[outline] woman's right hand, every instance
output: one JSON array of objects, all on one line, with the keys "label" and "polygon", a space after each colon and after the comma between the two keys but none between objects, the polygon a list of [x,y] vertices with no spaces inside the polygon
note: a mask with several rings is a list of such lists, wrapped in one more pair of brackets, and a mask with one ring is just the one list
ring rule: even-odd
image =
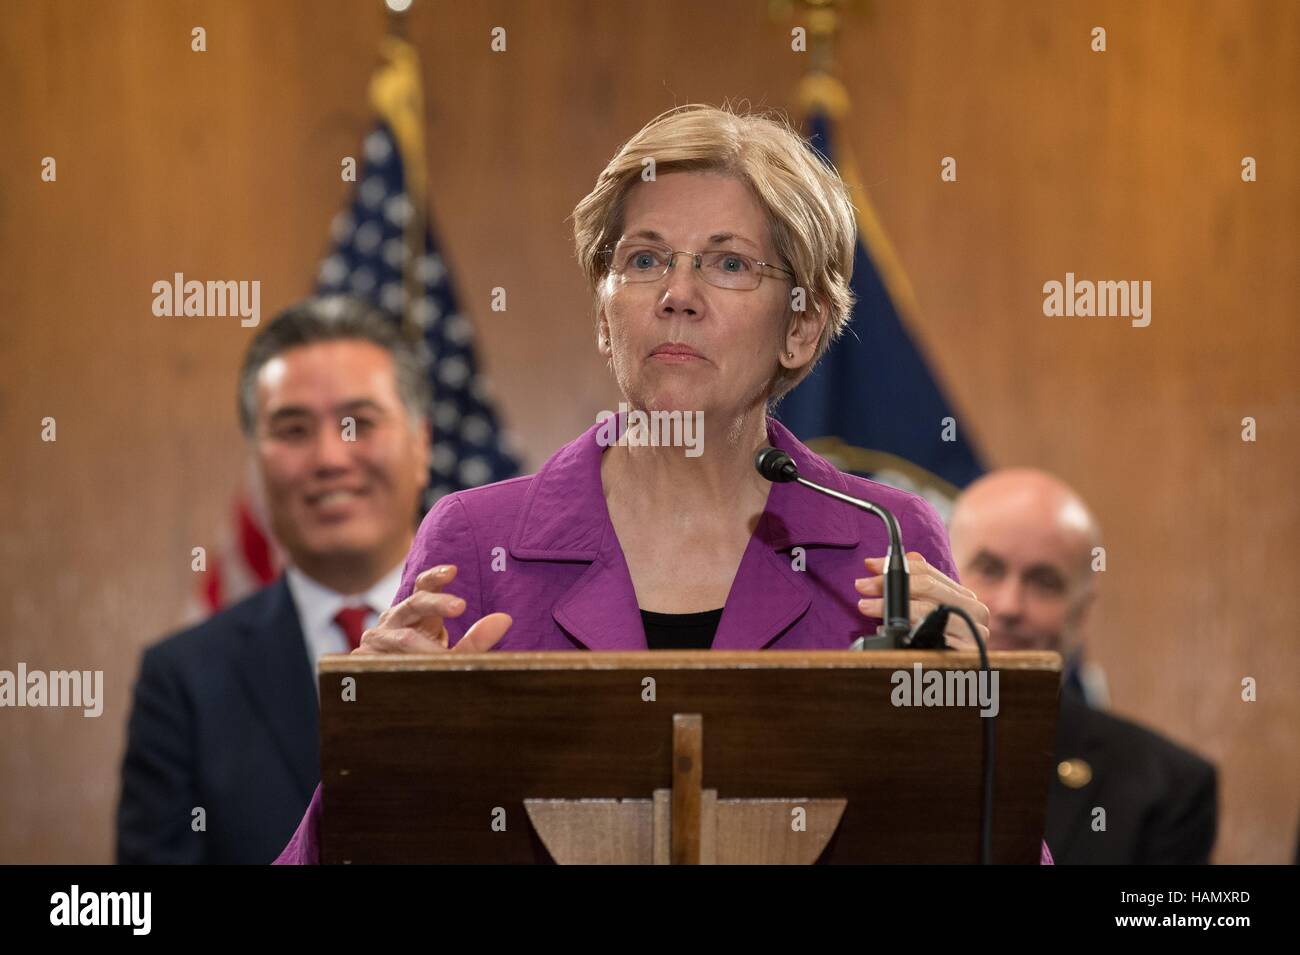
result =
[{"label": "woman's right hand", "polygon": [[474,623],[454,647],[448,648],[449,638],[444,622],[447,617],[457,617],[465,611],[465,601],[441,590],[456,577],[456,565],[440,565],[423,572],[416,579],[412,593],[404,600],[394,605],[380,615],[376,626],[365,631],[360,645],[353,653],[394,653],[485,652],[497,644],[512,624],[512,618],[504,613],[493,613],[484,616]]}]

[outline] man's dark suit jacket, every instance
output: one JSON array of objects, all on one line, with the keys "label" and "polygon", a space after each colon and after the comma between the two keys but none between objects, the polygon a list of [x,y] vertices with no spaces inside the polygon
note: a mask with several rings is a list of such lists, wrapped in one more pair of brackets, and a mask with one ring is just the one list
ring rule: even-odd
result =
[{"label": "man's dark suit jacket", "polygon": [[[1068,759],[1084,760],[1091,769],[1091,781],[1079,789],[1066,786],[1057,774],[1049,794],[1045,837],[1056,864],[1206,864],[1215,840],[1217,811],[1216,771],[1209,762],[1143,727],[1091,707],[1068,684],[1062,688],[1055,757],[1056,765]],[[1105,808],[1106,831],[1093,830],[1093,807]]]},{"label": "man's dark suit jacket", "polygon": [[[319,777],[318,702],[301,624],[284,578],[193,628],[169,637],[145,650],[131,713],[117,820],[118,863],[271,863],[293,835]],[[206,831],[194,831],[196,808],[205,810]]]}]

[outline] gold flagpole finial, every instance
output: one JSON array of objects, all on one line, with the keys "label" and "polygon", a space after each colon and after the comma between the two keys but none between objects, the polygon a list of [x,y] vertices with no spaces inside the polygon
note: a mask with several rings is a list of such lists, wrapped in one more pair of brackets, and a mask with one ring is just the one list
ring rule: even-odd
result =
[{"label": "gold flagpole finial", "polygon": [[[818,111],[837,124],[847,120],[850,109],[849,92],[835,73],[834,47],[845,19],[869,14],[869,0],[769,0],[770,17],[803,26],[807,32],[809,65],[799,83],[797,94],[798,110],[804,117]],[[858,172],[852,149],[847,142],[840,142],[836,151],[835,164],[846,184],[855,207],[859,233],[876,265],[896,307],[907,323],[916,312],[915,298],[911,285],[879,220]]]},{"label": "gold flagpole finial", "polygon": [[866,0],[768,0],[771,19],[792,22],[806,30],[808,65],[800,82],[797,96],[800,110],[806,114],[814,109],[821,110],[836,119],[844,118],[848,109],[848,96],[836,75],[835,47],[846,17],[854,17],[867,11]]},{"label": "gold flagpole finial", "polygon": [[772,20],[794,20],[807,31],[809,62],[807,73],[821,73],[832,74],[835,69],[834,53],[836,40],[845,16],[855,16],[866,11],[866,0],[769,0],[769,15]]}]

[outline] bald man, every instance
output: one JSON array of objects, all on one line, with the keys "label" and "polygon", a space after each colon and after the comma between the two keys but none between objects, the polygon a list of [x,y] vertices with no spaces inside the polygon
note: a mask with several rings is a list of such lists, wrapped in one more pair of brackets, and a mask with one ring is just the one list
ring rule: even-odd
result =
[{"label": "bald man", "polygon": [[1091,567],[1101,538],[1098,523],[1080,497],[1058,478],[1038,470],[1010,469],[993,472],[973,483],[956,501],[950,527],[952,551],[962,581],[989,608],[989,650],[1054,650],[1065,660],[1056,748],[1057,774],[1049,794],[1045,839],[1057,864],[1183,864],[1208,862],[1216,833],[1217,791],[1214,766],[1150,730],[1088,706],[1076,677],[1083,659],[1085,623],[1096,596],[1096,577]]}]

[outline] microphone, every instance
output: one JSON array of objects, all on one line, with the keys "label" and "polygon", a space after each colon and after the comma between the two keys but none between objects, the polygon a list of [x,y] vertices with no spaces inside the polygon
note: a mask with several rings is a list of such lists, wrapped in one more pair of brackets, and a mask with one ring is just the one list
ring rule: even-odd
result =
[{"label": "microphone", "polygon": [[[755,467],[764,478],[774,483],[796,483],[874,514],[886,524],[890,541],[886,557],[883,621],[874,637],[863,636],[854,641],[850,649],[946,649],[945,628],[949,615],[955,613],[964,619],[979,649],[981,672],[990,670],[986,646],[969,614],[958,607],[941,604],[922,621],[915,633],[910,635],[910,619],[908,575],[900,532],[896,520],[888,510],[878,505],[846,495],[802,478],[795,463],[787,453],[772,446],[756,452]],[[982,779],[980,858],[982,864],[991,864],[992,824],[996,742],[996,716],[983,720],[984,744]]]},{"label": "microphone", "polygon": [[900,531],[896,519],[887,509],[871,502],[853,497],[815,483],[800,476],[797,466],[789,454],[777,448],[767,446],[756,453],[754,466],[764,478],[773,483],[796,483],[875,515],[885,524],[889,535],[889,545],[886,552],[883,620],[875,636],[860,636],[849,649],[899,649],[906,646],[911,629],[910,620],[908,574]]}]

